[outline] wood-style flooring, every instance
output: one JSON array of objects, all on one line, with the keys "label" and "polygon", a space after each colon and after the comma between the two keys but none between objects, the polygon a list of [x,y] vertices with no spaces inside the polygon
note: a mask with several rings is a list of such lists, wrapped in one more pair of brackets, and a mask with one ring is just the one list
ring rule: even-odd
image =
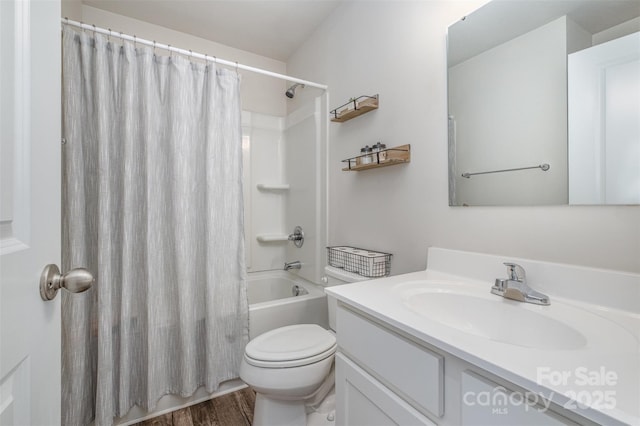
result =
[{"label": "wood-style flooring", "polygon": [[250,426],[253,419],[253,411],[255,403],[255,393],[251,388],[247,388],[231,393],[188,407],[153,418],[136,424],[135,426]]}]

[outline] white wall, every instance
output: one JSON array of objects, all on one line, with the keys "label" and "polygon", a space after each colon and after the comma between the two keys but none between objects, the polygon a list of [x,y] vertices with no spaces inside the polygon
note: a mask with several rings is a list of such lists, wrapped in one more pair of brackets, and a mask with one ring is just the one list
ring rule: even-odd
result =
[{"label": "white wall", "polygon": [[[266,69],[278,73],[286,73],[286,66],[283,62],[240,50],[218,43],[124,16],[83,5],[82,10],[82,22],[105,28],[110,28],[115,32],[121,32],[143,38],[209,55],[255,67]],[[241,93],[242,109],[248,111],[280,116],[284,116],[286,112],[285,81],[254,73],[241,71],[242,78]],[[159,49],[159,54],[168,54]]]},{"label": "white wall", "polygon": [[[454,117],[456,129],[456,205],[554,205],[567,203],[567,115],[566,92],[567,18],[563,17],[468,59],[449,69],[449,114]],[[482,175],[464,179],[462,174],[533,166],[550,163],[550,169],[545,172],[539,169]]]},{"label": "white wall", "polygon": [[[348,2],[338,8],[288,62],[288,73],[330,85],[330,109],[360,94],[380,94],[380,109],[347,122],[330,124],[329,191],[330,227],[329,244],[350,244],[394,253],[391,272],[395,274],[423,269],[426,265],[426,247],[433,246],[640,272],[640,207],[595,206],[513,207],[448,207],[447,181],[446,31],[447,26],[471,11],[483,2],[444,1],[406,2],[379,1],[375,2]],[[357,153],[360,147],[379,140],[390,146],[412,143],[412,158],[410,164],[358,172],[342,172],[340,161]]]},{"label": "white wall", "polygon": [[82,0],[61,0],[61,16],[67,18],[71,20],[82,21]]}]

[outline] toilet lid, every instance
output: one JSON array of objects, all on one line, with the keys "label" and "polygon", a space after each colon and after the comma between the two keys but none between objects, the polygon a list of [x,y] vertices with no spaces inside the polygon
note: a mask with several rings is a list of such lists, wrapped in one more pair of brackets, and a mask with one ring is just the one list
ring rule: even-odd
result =
[{"label": "toilet lid", "polygon": [[250,341],[245,348],[245,355],[252,360],[258,361],[279,363],[288,361],[303,360],[321,355],[325,357],[335,351],[336,339],[332,333],[315,324],[299,324],[279,328],[265,333]]}]

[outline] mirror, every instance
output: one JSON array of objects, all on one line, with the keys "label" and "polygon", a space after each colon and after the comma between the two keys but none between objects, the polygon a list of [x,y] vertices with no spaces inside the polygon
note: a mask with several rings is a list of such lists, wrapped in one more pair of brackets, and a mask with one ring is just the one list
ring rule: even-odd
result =
[{"label": "mirror", "polygon": [[623,204],[640,204],[640,24],[640,2],[636,0],[574,0],[564,1],[494,0],[449,27],[448,36],[449,201],[451,206],[496,205]]}]

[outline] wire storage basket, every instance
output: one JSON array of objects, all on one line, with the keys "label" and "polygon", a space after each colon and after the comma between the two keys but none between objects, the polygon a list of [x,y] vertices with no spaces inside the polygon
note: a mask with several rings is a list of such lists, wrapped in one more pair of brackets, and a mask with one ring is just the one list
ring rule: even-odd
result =
[{"label": "wire storage basket", "polygon": [[328,253],[328,262],[330,266],[344,269],[349,272],[353,272],[366,277],[376,278],[390,275],[390,267],[392,254],[379,252],[348,246],[334,246],[332,247],[327,247]]}]

